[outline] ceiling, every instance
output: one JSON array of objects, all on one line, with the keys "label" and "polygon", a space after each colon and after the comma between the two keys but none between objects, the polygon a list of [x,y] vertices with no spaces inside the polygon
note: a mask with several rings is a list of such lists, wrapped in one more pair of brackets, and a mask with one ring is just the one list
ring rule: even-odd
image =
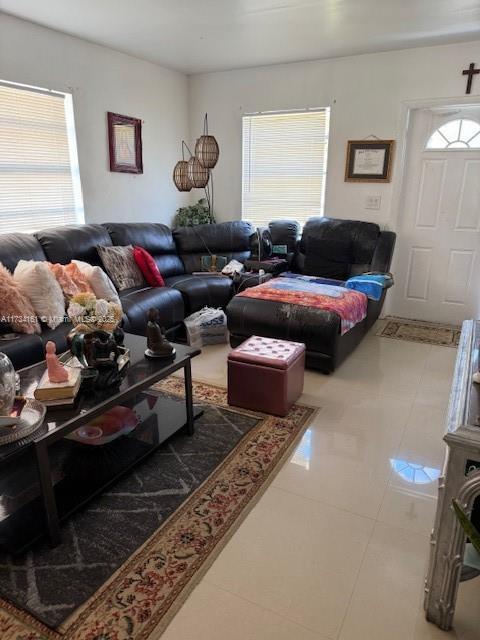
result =
[{"label": "ceiling", "polygon": [[72,35],[190,74],[201,72],[334,57],[428,45],[480,39],[480,2],[476,0],[132,0],[0,0],[0,8],[5,12]]}]

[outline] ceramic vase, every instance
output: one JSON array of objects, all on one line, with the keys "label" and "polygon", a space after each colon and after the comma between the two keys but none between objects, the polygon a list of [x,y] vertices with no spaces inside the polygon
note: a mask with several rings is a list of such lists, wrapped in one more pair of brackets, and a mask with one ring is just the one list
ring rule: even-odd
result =
[{"label": "ceramic vase", "polygon": [[4,353],[0,353],[0,415],[9,415],[12,410],[15,398],[16,389],[15,374],[14,368],[9,358]]}]

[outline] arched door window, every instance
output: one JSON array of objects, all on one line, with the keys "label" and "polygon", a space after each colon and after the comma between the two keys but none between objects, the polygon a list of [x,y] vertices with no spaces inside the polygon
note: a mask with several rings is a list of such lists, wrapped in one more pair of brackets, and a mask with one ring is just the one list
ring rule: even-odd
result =
[{"label": "arched door window", "polygon": [[461,149],[480,149],[480,124],[473,120],[467,119],[457,119],[444,124],[435,131],[430,137],[426,145],[426,150]]}]

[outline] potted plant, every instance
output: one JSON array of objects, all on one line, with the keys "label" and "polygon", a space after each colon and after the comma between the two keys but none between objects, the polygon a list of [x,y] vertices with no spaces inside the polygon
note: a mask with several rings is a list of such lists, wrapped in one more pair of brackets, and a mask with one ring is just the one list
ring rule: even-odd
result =
[{"label": "potted plant", "polygon": [[215,223],[215,217],[211,212],[206,198],[202,198],[196,204],[185,207],[180,207],[177,211],[174,221],[174,227],[187,226],[194,226],[204,224],[211,224]]}]

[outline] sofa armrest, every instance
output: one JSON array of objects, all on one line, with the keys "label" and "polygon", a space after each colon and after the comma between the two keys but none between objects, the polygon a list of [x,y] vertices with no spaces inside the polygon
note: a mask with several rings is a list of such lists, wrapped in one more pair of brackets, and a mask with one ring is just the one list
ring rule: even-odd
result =
[{"label": "sofa armrest", "polygon": [[389,272],[397,235],[391,231],[382,231],[379,236],[371,264],[370,271],[375,272],[385,273]]}]

